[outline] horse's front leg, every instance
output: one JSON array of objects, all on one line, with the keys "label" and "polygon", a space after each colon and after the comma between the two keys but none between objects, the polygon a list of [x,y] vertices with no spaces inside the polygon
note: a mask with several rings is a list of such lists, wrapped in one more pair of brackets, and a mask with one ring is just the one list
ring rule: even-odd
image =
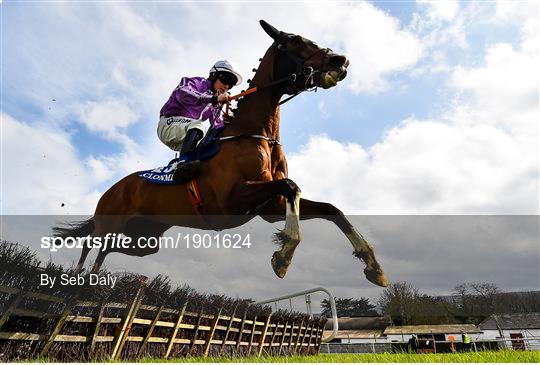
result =
[{"label": "horse's front leg", "polygon": [[[388,281],[383,270],[376,258],[372,247],[347,219],[341,211],[331,204],[327,203],[313,201],[301,198],[300,201],[300,220],[304,220],[320,218],[333,222],[344,233],[351,243],[353,247],[353,255],[364,262],[366,266],[364,273],[367,279],[373,283],[380,286],[388,286]],[[285,273],[292,259],[295,250],[284,246],[281,250],[274,253],[272,261],[273,271]],[[270,202],[259,209],[257,213],[264,219],[270,222],[275,222],[281,220],[280,215],[284,210],[281,203]]]},{"label": "horse's front leg", "polygon": [[246,182],[239,185],[235,190],[231,199],[231,204],[235,204],[233,212],[237,214],[247,214],[252,213],[271,201],[274,201],[282,195],[285,199],[285,228],[274,235],[274,242],[282,246],[281,250],[275,252],[272,259],[272,266],[277,276],[283,278],[286,273],[294,252],[301,239],[301,234],[299,225],[300,199],[300,190],[296,184],[290,179],[282,179],[266,182]]}]

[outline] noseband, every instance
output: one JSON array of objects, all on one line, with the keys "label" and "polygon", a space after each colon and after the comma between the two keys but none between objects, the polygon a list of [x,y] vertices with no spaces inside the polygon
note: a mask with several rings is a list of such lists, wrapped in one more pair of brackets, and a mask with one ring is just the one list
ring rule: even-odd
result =
[{"label": "noseband", "polygon": [[[292,87],[294,88],[294,94],[280,103],[281,104],[291,99],[304,91],[316,91],[318,86],[315,83],[314,78],[316,75],[321,73],[321,70],[314,70],[314,68],[310,66],[305,66],[306,62],[318,54],[323,52],[327,55],[333,51],[329,48],[323,48],[317,50],[307,57],[303,59],[286,51],[284,45],[275,43],[274,46],[276,50],[296,64],[295,72],[291,74],[288,78]],[[302,76],[306,78],[304,84],[301,88],[296,85],[296,80]]]}]

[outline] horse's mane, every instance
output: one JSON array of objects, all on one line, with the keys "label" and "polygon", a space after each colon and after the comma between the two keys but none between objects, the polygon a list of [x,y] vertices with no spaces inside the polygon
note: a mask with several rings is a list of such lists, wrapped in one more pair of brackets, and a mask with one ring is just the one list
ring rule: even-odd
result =
[{"label": "horse's mane", "polygon": [[[248,79],[248,85],[247,89],[249,89],[256,86],[254,80],[257,75],[257,71],[261,66],[264,61],[266,61],[267,57],[272,57],[272,65],[274,64],[275,52],[273,52],[274,44],[272,44],[266,51],[264,56],[260,60],[260,61],[257,67],[253,69],[255,73],[252,79]],[[246,96],[239,98],[235,108],[231,109],[233,116],[227,119],[230,124],[234,121],[236,115],[244,101]],[[273,66],[270,71],[271,73],[271,79],[273,79],[274,73]],[[241,90],[242,93],[246,90]]]}]

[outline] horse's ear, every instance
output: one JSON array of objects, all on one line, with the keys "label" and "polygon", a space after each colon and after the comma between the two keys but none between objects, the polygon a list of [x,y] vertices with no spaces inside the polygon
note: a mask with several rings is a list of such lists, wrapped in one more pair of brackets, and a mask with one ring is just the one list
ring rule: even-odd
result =
[{"label": "horse's ear", "polygon": [[279,31],[274,27],[265,21],[263,20],[259,20],[260,24],[266,33],[276,41],[279,42],[281,35],[282,32]]}]

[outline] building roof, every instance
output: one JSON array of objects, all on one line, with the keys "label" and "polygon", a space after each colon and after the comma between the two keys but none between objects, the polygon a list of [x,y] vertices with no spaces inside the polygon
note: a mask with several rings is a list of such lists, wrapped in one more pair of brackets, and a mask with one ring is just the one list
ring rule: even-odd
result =
[{"label": "building roof", "polygon": [[513,329],[540,329],[540,313],[515,313],[511,314],[496,314],[492,315],[487,319],[479,324],[479,328],[483,330]]},{"label": "building roof", "polygon": [[[385,317],[339,317],[338,320],[338,325],[339,331],[344,330],[352,330],[356,331],[361,330],[383,330],[390,325],[390,320]],[[330,319],[325,326],[325,330],[332,330],[332,322]]]},{"label": "building roof", "polygon": [[469,333],[481,333],[482,331],[474,325],[470,324],[446,324],[444,325],[426,325],[404,326],[397,326],[387,327],[382,334],[387,335],[416,334],[441,334],[462,333],[460,332]]},{"label": "building roof", "polygon": [[[339,330],[335,338],[338,339],[372,339],[377,338],[382,336],[382,330]],[[331,335],[332,331],[330,330],[323,330],[323,337],[327,337]]]}]

